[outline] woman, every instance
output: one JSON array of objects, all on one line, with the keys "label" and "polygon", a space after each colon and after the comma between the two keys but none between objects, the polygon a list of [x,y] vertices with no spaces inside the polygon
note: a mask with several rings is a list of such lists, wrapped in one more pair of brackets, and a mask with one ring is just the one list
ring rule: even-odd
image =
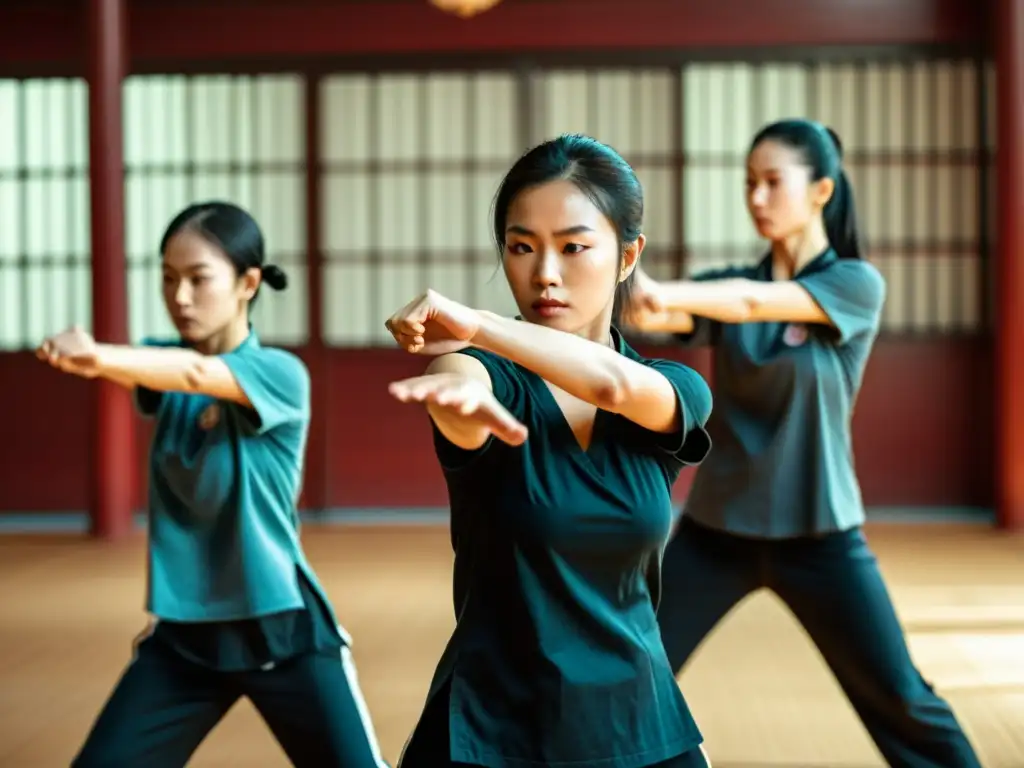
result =
[{"label": "woman", "polygon": [[689,281],[658,283],[640,274],[632,323],[643,330],[675,331],[684,342],[716,344],[714,377],[718,406],[708,428],[716,448],[695,479],[677,534],[667,548],[664,566],[664,596],[659,613],[664,645],[673,668],[679,671],[712,628],[743,597],[762,586],[773,590],[789,606],[822,653],[886,760],[893,766],[977,767],[979,762],[950,709],[915,668],[879,569],[862,531],[864,512],[852,457],[851,414],[878,328],[885,292],[883,277],[862,257],[852,190],[843,168],[839,137],[818,123],[790,119],[766,126],[753,139],[747,162],[747,206],[760,235],[771,242],[771,251],[758,265],[703,273]]},{"label": "woman", "polygon": [[421,377],[393,383],[390,390],[399,401],[425,404],[433,423],[435,447],[450,493],[457,626],[434,676],[425,709],[399,764],[404,768],[487,767],[572,765],[617,768],[704,766],[700,735],[681,696],[660,642],[656,621],[661,553],[671,527],[670,488],[684,465],[700,463],[710,446],[702,427],[712,406],[707,385],[695,372],[678,363],[640,358],[612,325],[616,302],[628,289],[644,245],[642,189],[632,169],[611,149],[585,136],[564,136],[531,149],[511,169],[497,193],[493,231],[521,319],[507,319],[469,308],[428,290],[387,321],[396,340],[411,353],[438,354]]},{"label": "woman", "polygon": [[374,768],[384,765],[354,674],[349,644],[301,548],[296,507],[310,416],[310,380],[302,361],[288,352],[262,346],[249,322],[249,311],[263,283],[277,290],[287,287],[284,272],[264,262],[264,240],[257,223],[244,211],[228,203],[214,202],[188,207],[171,222],[161,242],[164,302],[180,338],[139,347],[98,344],[85,332],[74,328],[45,341],[38,355],[62,370],[85,377],[103,377],[134,390],[139,411],[157,421],[150,453],[148,610],[155,618],[74,762],[75,766],[183,767],[205,736],[243,695],[252,701],[295,766]]}]

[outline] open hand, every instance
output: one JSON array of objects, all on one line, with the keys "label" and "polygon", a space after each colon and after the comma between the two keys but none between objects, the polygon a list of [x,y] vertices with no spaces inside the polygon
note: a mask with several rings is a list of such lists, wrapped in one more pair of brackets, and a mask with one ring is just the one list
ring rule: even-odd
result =
[{"label": "open hand", "polygon": [[420,403],[447,410],[456,415],[476,422],[487,428],[494,437],[513,446],[521,445],[527,439],[527,429],[502,406],[483,383],[465,375],[450,373],[439,373],[426,375],[394,382],[389,385],[389,391],[398,400],[405,403]]},{"label": "open hand", "polygon": [[458,351],[467,348],[479,328],[479,314],[474,310],[447,298],[432,290],[428,290],[390,317],[385,324],[398,344],[411,353],[432,355],[436,356]]},{"label": "open hand", "polygon": [[36,350],[36,356],[59,370],[89,378],[95,377],[98,372],[98,350],[97,345],[91,334],[76,326],[46,339]]}]

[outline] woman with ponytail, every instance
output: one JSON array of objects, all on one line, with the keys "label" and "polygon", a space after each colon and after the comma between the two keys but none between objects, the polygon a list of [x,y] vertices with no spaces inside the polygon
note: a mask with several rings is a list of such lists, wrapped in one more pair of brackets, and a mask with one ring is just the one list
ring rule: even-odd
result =
[{"label": "woman with ponytail", "polygon": [[814,641],[887,762],[892,766],[977,768],[980,763],[951,710],[916,669],[875,558],[861,530],[865,517],[852,454],[851,415],[878,329],[886,289],[880,273],[863,258],[852,189],[844,171],[840,139],[823,125],[805,120],[786,120],[767,125],[754,138],[747,159],[746,204],[759,234],[771,243],[771,250],[757,265],[705,272],[685,281],[659,283],[639,273],[629,318],[637,329],[675,333],[684,344],[715,344],[714,381],[716,405],[707,426],[714,447],[697,474],[678,529],[664,556],[662,597],[658,618],[669,661],[678,673],[708,633],[745,595],[767,587],[785,602]]},{"label": "woman with ponytail", "polygon": [[261,346],[248,314],[263,284],[280,291],[288,284],[283,270],[265,263],[261,229],[248,213],[226,202],[191,205],[171,222],[161,242],[164,301],[179,337],[132,346],[101,344],[77,327],[50,338],[39,347],[38,356],[64,372],[108,379],[133,391],[140,414],[156,420],[149,461],[147,610],[156,619],[136,642],[132,658],[74,762],[73,766],[179,768],[240,697],[250,698],[295,766],[378,768],[384,766],[353,671],[349,642],[301,548],[296,509],[310,417],[310,379],[303,362],[287,351]]}]

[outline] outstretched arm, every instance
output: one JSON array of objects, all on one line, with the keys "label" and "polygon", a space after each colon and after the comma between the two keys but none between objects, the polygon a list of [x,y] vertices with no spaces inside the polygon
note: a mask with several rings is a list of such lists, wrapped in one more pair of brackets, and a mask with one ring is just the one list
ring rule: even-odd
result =
[{"label": "outstretched arm", "polygon": [[527,437],[526,428],[509,413],[493,394],[493,386],[488,370],[477,360],[465,354],[449,354],[434,359],[423,376],[392,383],[388,389],[399,401],[423,403],[436,427],[449,442],[465,450],[475,450],[483,446],[492,435],[512,445],[520,445]]},{"label": "outstretched arm", "polygon": [[519,364],[570,394],[607,411],[616,413],[652,431],[666,433],[679,429],[681,418],[675,390],[667,378],[657,370],[629,359],[610,347],[571,334],[530,323],[508,319],[489,312],[480,312],[480,325],[472,341],[474,346],[487,350]]},{"label": "outstretched arm", "polygon": [[204,355],[194,350],[181,348],[138,347],[114,345],[97,345],[96,368],[99,375],[157,391],[177,391],[203,394],[222,400],[234,402],[249,408],[250,403],[228,366],[220,357]]},{"label": "outstretched arm", "polygon": [[487,351],[527,368],[562,390],[601,409],[618,414],[654,432],[670,433],[680,428],[683,421],[674,387],[661,372],[625,357],[610,347],[568,333],[470,308],[428,289],[390,318],[386,325],[399,343],[411,353],[430,349],[432,344],[449,348],[456,345],[471,346]]},{"label": "outstretched arm", "polygon": [[[727,323],[760,322],[794,322],[831,325],[830,318],[804,287],[795,280],[763,282],[742,278],[727,278],[722,280],[699,281],[682,280],[659,283],[659,289],[665,309],[664,313],[655,313],[645,322],[662,326],[656,330],[687,331],[693,326],[692,314]],[[644,329],[656,329],[645,325]]]},{"label": "outstretched arm", "polygon": [[688,313],[723,322],[792,322],[826,325],[836,329],[840,340],[844,342],[862,333],[877,329],[886,294],[885,281],[878,269],[868,262],[857,259],[842,259],[823,268],[799,273],[794,279],[786,281],[761,281],[738,277],[669,282],[656,285],[655,291],[661,303],[662,318],[656,312],[648,322],[661,325],[660,330],[685,330],[671,327],[674,317],[684,326],[686,322],[678,313]]},{"label": "outstretched arm", "polygon": [[37,355],[59,369],[86,377],[102,377],[127,387],[142,387],[157,391],[175,391],[205,394],[218,399],[235,402],[249,408],[250,402],[227,365],[220,357],[202,355],[194,350],[174,347],[140,347],[121,345],[97,344],[89,334],[78,328],[72,328],[48,339],[40,346]]}]

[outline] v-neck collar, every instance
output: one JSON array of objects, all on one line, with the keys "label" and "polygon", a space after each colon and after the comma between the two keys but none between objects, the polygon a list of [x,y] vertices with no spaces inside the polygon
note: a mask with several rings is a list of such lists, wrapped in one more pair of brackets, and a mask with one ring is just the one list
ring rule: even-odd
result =
[{"label": "v-neck collar", "polygon": [[[585,450],[577,438],[567,418],[546,381],[534,372],[524,369],[529,376],[540,402],[545,418],[552,426],[554,430],[565,443],[571,455],[599,480],[607,457],[606,444],[606,435],[609,413],[596,408],[589,444]],[[611,347],[621,354],[625,354],[624,346],[625,342],[620,332],[612,325],[611,330]]]},{"label": "v-neck collar", "polygon": [[[806,275],[814,274],[828,267],[838,259],[836,252],[830,246],[809,261],[789,279],[794,280]],[[766,281],[774,280],[773,271],[773,254],[769,251],[758,266],[757,270],[759,277]]]}]

